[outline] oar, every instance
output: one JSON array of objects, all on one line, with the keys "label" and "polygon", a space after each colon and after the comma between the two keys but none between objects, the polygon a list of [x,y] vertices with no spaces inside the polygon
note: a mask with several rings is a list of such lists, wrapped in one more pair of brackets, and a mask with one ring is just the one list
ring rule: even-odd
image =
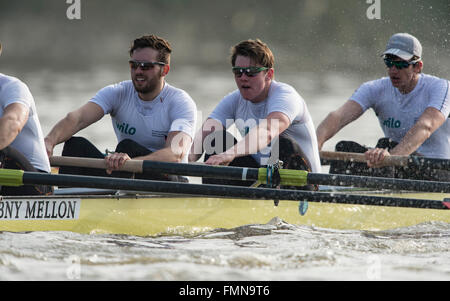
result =
[{"label": "oar", "polygon": [[[297,170],[281,169],[279,171],[281,179],[280,185],[291,186],[304,186],[308,184],[339,186],[360,187],[380,189],[387,189],[406,190],[413,191],[450,193],[450,182],[425,181],[374,177],[313,173]],[[251,168],[220,166],[213,166],[202,164],[188,164],[139,160],[128,160],[120,170],[139,173],[157,173],[214,178],[248,181],[258,181],[261,183],[267,183],[267,168]],[[73,166],[105,169],[106,165],[103,159],[84,158],[72,157],[51,157],[50,159],[52,166]]]},{"label": "oar", "polygon": [[[402,156],[392,155],[384,158],[382,165],[385,166],[397,166],[408,167],[414,169],[418,168],[423,169],[429,168],[430,169],[435,169],[450,170],[450,160],[446,159],[431,158],[418,156]],[[359,162],[366,163],[367,161],[363,153],[339,152],[321,151],[320,156],[324,165],[328,164],[330,163],[326,161],[346,161]]]},{"label": "oar", "polygon": [[250,199],[285,200],[351,204],[383,206],[405,207],[439,209],[450,209],[450,202],[446,200],[442,201],[422,199],[401,198],[333,193],[293,190],[262,188],[246,188],[248,187],[210,185],[204,184],[193,184],[173,182],[127,179],[119,178],[50,174],[34,172],[26,172],[19,170],[0,169],[0,185],[16,186],[27,185],[44,185],[67,186],[124,190],[129,190],[159,193],[181,194],[185,195],[219,197],[228,197]]}]

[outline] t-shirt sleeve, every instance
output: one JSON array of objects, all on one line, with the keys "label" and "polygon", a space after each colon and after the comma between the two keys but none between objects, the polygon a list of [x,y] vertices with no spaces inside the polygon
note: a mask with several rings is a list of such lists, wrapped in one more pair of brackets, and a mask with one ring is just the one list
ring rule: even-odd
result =
[{"label": "t-shirt sleeve", "polygon": [[362,107],[363,111],[365,111],[370,108],[374,107],[376,99],[377,99],[377,91],[381,91],[379,81],[371,81],[363,84],[354,92],[350,98],[350,100],[352,100],[356,102]]},{"label": "t-shirt sleeve", "polygon": [[430,100],[429,107],[433,107],[442,112],[444,116],[448,117],[450,113],[450,94],[449,90],[450,82],[447,80],[439,79],[430,90]]},{"label": "t-shirt sleeve", "polygon": [[197,110],[195,102],[191,98],[187,93],[181,92],[177,95],[175,102],[176,105],[171,106],[169,117],[173,120],[171,124],[169,132],[173,132],[177,131],[186,133],[192,138],[194,138],[195,132],[194,134],[197,116]]},{"label": "t-shirt sleeve", "polygon": [[98,90],[97,94],[89,101],[95,103],[100,106],[103,110],[105,114],[111,114],[111,116],[114,116],[116,112],[114,111],[116,107],[116,102],[120,99],[120,95],[122,92],[122,86],[119,84],[113,84],[115,85],[110,85],[103,88],[99,91]]},{"label": "t-shirt sleeve", "polygon": [[268,105],[268,109],[267,114],[275,112],[280,112],[286,115],[289,119],[291,123],[294,121],[297,116],[303,116],[305,111],[305,103],[303,99],[295,90],[295,89],[289,86],[281,86],[276,89],[270,97],[271,99]]},{"label": "t-shirt sleeve", "polygon": [[11,104],[16,103],[20,103],[24,105],[28,108],[30,108],[33,102],[33,97],[31,93],[26,84],[20,81],[21,80],[17,80],[11,82],[4,86],[2,90],[5,91],[1,94],[2,100],[3,98],[2,104],[2,108],[4,109]]},{"label": "t-shirt sleeve", "polygon": [[[209,118],[217,120],[222,123],[223,126],[227,128],[231,126],[235,119],[236,115],[236,110],[239,101],[240,95],[238,89],[223,98],[211,113],[209,116]],[[227,120],[233,120],[233,122],[227,122]]]}]

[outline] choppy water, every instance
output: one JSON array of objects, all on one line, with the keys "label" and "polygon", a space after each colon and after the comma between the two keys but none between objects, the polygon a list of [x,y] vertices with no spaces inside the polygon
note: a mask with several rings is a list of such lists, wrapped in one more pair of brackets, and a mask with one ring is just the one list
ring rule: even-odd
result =
[{"label": "choppy water", "polygon": [[[63,232],[0,233],[0,280],[218,280],[229,281],[250,280],[254,281],[333,280],[450,280],[450,224],[430,223],[382,232],[346,231],[291,225],[274,219],[270,224],[243,226],[235,229],[219,230],[195,236],[138,237],[115,235],[86,235]],[[69,111],[81,106],[103,86],[129,78],[127,72],[103,71],[96,73],[74,73],[68,74],[43,71],[20,74],[4,71],[4,73],[20,77],[28,84],[35,97],[45,136],[53,125]],[[305,99],[316,125],[332,110],[349,97],[361,79],[347,80],[331,75],[315,79],[314,74],[277,75],[277,80],[287,82],[296,87]],[[189,68],[178,70],[167,79],[170,83],[188,91],[197,103],[203,120],[224,95],[235,88],[231,75],[202,71]],[[350,138],[370,145],[375,143],[382,133],[372,112],[368,112],[356,123],[348,127],[324,147],[330,151],[337,140]],[[110,121],[109,117],[81,132],[101,148],[114,149],[115,141]],[[192,78],[201,77],[202,81],[192,81]],[[59,154],[61,148],[56,148],[55,154]]]},{"label": "choppy water", "polygon": [[192,237],[168,236],[151,238],[115,235],[84,235],[66,232],[0,233],[0,280],[104,280],[223,281],[288,281],[311,280],[450,280],[450,225],[443,223],[429,223],[401,229],[378,232],[334,230],[291,225],[276,219],[265,225],[248,225],[232,229],[222,229]]}]

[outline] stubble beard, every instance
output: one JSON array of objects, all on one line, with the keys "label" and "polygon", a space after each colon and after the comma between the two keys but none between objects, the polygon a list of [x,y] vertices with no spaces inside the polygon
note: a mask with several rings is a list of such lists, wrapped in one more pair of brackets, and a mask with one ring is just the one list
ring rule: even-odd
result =
[{"label": "stubble beard", "polygon": [[133,79],[133,84],[135,89],[138,93],[145,94],[150,93],[156,90],[158,86],[159,81],[161,77],[161,76],[158,75],[151,79],[150,80],[146,79],[146,84],[142,86],[136,79],[136,75]]}]

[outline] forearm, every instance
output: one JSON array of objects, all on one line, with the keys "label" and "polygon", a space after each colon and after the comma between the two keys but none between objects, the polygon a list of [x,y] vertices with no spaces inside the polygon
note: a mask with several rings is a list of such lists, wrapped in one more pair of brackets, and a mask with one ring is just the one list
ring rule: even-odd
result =
[{"label": "forearm", "polygon": [[340,122],[339,118],[335,114],[331,113],[318,125],[316,132],[319,149],[322,149],[324,143],[333,137],[343,126]]},{"label": "forearm", "polygon": [[363,109],[357,102],[349,99],[346,103],[336,110],[328,114],[328,115],[319,125],[316,131],[318,142],[319,150],[321,150],[325,142],[330,139],[334,136],[344,127],[348,124],[360,117],[363,113]]},{"label": "forearm", "polygon": [[390,151],[390,154],[395,155],[410,155],[420,147],[446,120],[445,116],[441,112],[434,108],[430,108],[432,107],[426,109],[422,115],[412,128],[408,131],[399,144]]},{"label": "forearm", "polygon": [[145,156],[141,156],[133,158],[131,159],[142,160],[158,161],[165,162],[174,162],[178,163],[182,162],[183,157],[185,153],[174,153],[170,147],[166,147],[166,148],[161,149],[150,154]]},{"label": "forearm", "polygon": [[189,162],[194,162],[198,160],[202,155],[204,151],[204,141],[207,136],[216,131],[223,130],[224,128],[220,122],[209,117],[198,131],[195,136],[189,152]]},{"label": "forearm", "polygon": [[9,118],[0,118],[0,129],[2,129],[0,132],[0,150],[1,150],[10,145],[14,140],[20,132],[22,127],[21,126],[20,122],[12,120]]},{"label": "forearm", "polygon": [[391,155],[399,155],[406,156],[411,154],[417,150],[432,134],[430,127],[426,125],[421,123],[417,123],[408,131],[404,137],[397,146],[393,148],[390,152]]},{"label": "forearm", "polygon": [[235,145],[227,150],[224,154],[230,155],[234,155],[234,157],[240,157],[245,156],[250,154],[254,154],[260,151],[269,145],[269,144],[279,133],[275,130],[267,127],[267,122],[262,122],[256,127],[252,128],[246,136]]}]

